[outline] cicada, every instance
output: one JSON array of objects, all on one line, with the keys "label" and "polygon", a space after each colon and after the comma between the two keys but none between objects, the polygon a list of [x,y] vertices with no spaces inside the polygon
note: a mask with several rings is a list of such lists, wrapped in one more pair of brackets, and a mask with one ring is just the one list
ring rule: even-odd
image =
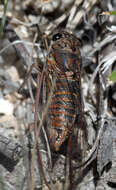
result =
[{"label": "cicada", "polygon": [[78,119],[78,118],[82,117],[83,119],[83,106],[81,93],[81,54],[79,49],[80,43],[78,39],[72,34],[66,31],[61,31],[53,35],[51,49],[49,54],[47,58],[47,62],[48,72],[51,76],[52,79],[56,78],[55,82],[55,86],[53,90],[53,94],[51,98],[51,101],[48,108],[47,123],[47,131],[50,144],[52,148],[56,151],[58,151],[64,142],[72,133],[75,125]]}]

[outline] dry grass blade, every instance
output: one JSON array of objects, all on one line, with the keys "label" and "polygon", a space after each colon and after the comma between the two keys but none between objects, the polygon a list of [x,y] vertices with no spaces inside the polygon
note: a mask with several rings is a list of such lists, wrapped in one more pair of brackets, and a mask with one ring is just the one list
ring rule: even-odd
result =
[{"label": "dry grass blade", "polygon": [[[74,30],[80,22],[84,15],[85,15],[85,11],[83,10],[86,10],[86,12],[89,12],[92,8],[97,2],[97,0],[87,0],[86,2],[85,0],[82,6],[82,9],[78,11],[73,20],[72,19],[72,23],[70,20],[70,23],[67,24],[67,28],[71,28],[69,29]],[[71,23],[71,26],[70,24]]]}]

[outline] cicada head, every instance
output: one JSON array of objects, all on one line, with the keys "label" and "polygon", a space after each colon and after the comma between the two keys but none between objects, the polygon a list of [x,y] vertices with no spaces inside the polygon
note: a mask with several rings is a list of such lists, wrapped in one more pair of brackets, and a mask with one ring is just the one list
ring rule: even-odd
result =
[{"label": "cicada head", "polygon": [[53,40],[53,44],[52,46],[53,50],[57,50],[61,51],[60,50],[65,52],[68,53],[72,53],[76,55],[79,55],[80,51],[79,50],[80,43],[78,39],[73,35],[71,33],[64,31],[60,31],[62,32],[59,32],[53,35],[52,42]]}]

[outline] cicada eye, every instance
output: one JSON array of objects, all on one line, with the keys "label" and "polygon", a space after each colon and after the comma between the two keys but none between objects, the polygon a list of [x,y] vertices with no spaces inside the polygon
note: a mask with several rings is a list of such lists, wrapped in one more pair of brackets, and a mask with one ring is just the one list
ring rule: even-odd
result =
[{"label": "cicada eye", "polygon": [[59,40],[62,36],[62,34],[60,33],[58,33],[54,35],[52,39],[54,41],[55,41]]}]

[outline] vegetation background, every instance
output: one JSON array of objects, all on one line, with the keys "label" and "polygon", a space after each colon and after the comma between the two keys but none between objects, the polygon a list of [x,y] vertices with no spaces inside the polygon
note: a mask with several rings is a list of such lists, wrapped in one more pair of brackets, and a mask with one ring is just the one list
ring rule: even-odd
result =
[{"label": "vegetation background", "polygon": [[[18,93],[18,90],[31,66],[35,62],[45,64],[47,56],[49,52],[46,48],[43,39],[47,38],[49,47],[54,31],[64,29],[72,33],[80,39],[81,43],[82,69],[82,88],[84,104],[84,113],[87,121],[88,141],[89,148],[86,153],[82,153],[81,162],[87,161],[84,167],[78,168],[80,163],[79,152],[81,148],[74,144],[72,151],[76,156],[72,159],[73,165],[74,184],[72,190],[102,190],[104,189],[109,190],[116,189],[116,99],[116,47],[116,17],[115,13],[116,7],[116,0],[52,0],[14,0],[10,1],[4,0],[0,0],[0,16],[1,20],[0,33],[1,38],[0,41],[0,172],[0,190],[47,190],[48,188],[45,184],[41,170],[38,165],[37,154],[35,147],[35,141],[32,124],[34,121],[34,99],[36,87],[29,81],[36,81],[38,71],[33,69],[31,75],[23,88],[23,93]],[[68,172],[69,167],[68,160],[68,155],[62,151],[56,154],[45,147],[47,140],[43,131],[39,138],[43,166],[46,178],[52,190],[58,190],[69,189]],[[9,36],[8,30],[6,29],[6,19],[19,38],[15,38],[14,34],[11,32],[12,36]],[[44,109],[39,105],[38,109],[41,116]],[[30,97],[30,90],[34,95]],[[113,75],[110,74],[114,71]]]}]

